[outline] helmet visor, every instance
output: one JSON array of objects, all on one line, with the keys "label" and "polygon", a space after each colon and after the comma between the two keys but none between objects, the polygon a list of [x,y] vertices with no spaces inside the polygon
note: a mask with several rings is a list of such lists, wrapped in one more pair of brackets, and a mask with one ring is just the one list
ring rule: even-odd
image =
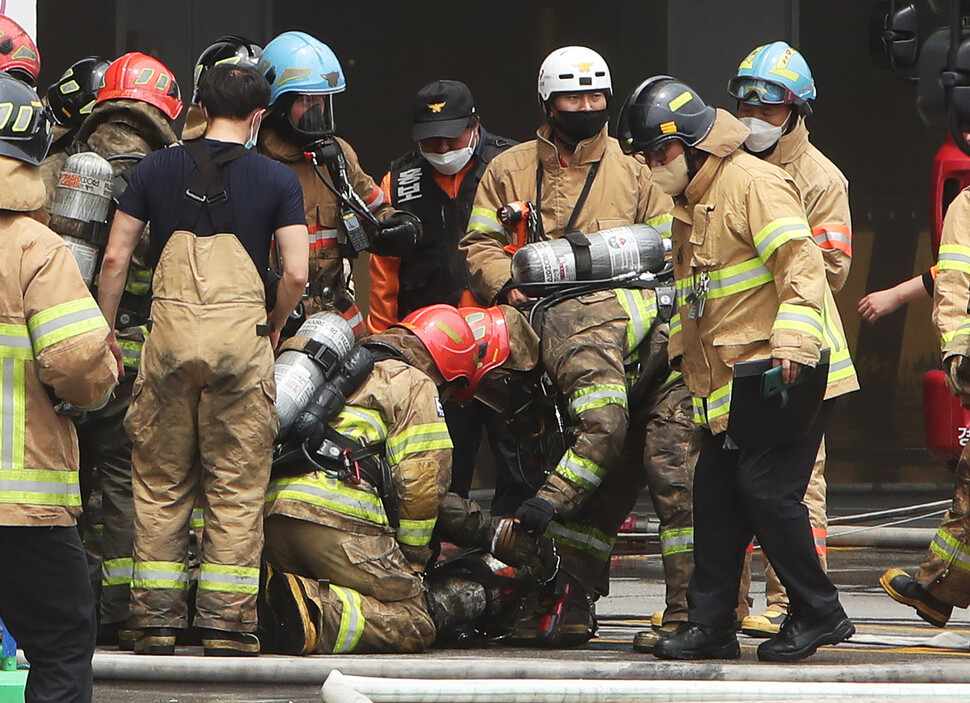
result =
[{"label": "helmet visor", "polygon": [[731,96],[743,102],[750,103],[775,104],[787,104],[792,102],[792,94],[788,89],[777,83],[758,78],[746,77],[736,77],[729,82],[728,91]]}]

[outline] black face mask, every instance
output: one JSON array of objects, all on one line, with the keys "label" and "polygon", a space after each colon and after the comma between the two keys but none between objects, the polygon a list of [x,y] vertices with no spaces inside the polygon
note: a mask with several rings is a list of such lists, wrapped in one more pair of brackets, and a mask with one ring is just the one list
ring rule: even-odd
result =
[{"label": "black face mask", "polygon": [[558,111],[551,121],[552,125],[558,128],[565,135],[577,143],[597,135],[609,120],[609,113],[608,109],[589,111]]}]

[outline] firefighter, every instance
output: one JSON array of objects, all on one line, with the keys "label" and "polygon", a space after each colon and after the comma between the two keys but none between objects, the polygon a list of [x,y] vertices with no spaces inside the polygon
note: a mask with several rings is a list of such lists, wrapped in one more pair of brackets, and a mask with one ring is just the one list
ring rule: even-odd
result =
[{"label": "firefighter", "polygon": [[204,135],[207,124],[198,105],[198,85],[203,74],[214,66],[221,63],[258,65],[263,48],[243,36],[227,35],[219,38],[203,50],[196,61],[193,77],[193,95],[192,100],[186,111],[185,123],[182,130],[181,139],[187,141],[199,139]]},{"label": "firefighter", "polygon": [[[793,661],[809,656],[821,645],[839,643],[855,631],[840,604],[837,591],[819,564],[803,498],[831,404],[825,404],[814,420],[805,420],[805,437],[790,442],[740,446],[725,433],[731,411],[732,366],[741,361],[767,359],[781,370],[781,382],[790,383],[807,367],[816,365],[832,331],[841,329],[826,281],[821,251],[813,241],[794,180],[780,169],[746,153],[741,147],[750,131],[729,113],[710,107],[688,86],[666,75],[646,79],[626,100],[619,121],[619,140],[625,151],[643,155],[651,167],[655,182],[674,198],[673,257],[679,308],[671,322],[670,359],[682,371],[693,396],[695,420],[705,428],[694,477],[694,570],[688,591],[689,621],[654,646],[654,656],[666,659],[739,658],[735,614],[745,549],[754,534],[773,563],[792,600],[792,612],[777,635],[758,646],[760,660]],[[826,386],[830,398],[850,390],[834,378]],[[739,422],[752,415],[750,408],[737,408]]]},{"label": "firefighter", "polygon": [[[415,214],[422,222],[423,237],[420,247],[402,257],[370,255],[370,308],[366,322],[371,333],[380,332],[419,308],[438,303],[460,306],[480,305],[486,302],[473,293],[467,265],[457,246],[465,232],[478,183],[489,162],[515,142],[488,133],[481,124],[470,89],[462,82],[438,79],[419,89],[413,105],[412,136],[418,147],[393,162],[381,185],[392,206]],[[495,413],[477,401],[464,406],[447,400],[444,405],[450,435],[455,446],[452,468],[452,490],[467,498],[473,476],[474,464],[484,426],[496,465],[503,466],[515,461],[514,445]],[[497,472],[498,484],[492,510],[501,509],[502,479],[512,474],[509,468]]]},{"label": "firefighter", "polygon": [[91,662],[95,645],[96,611],[84,552],[75,524],[81,511],[76,436],[70,418],[55,408],[64,401],[79,409],[100,407],[107,401],[121,371],[120,354],[105,321],[85,285],[70,251],[61,238],[25,214],[42,206],[46,191],[38,169],[53,138],[47,116],[35,92],[10,76],[0,74],[0,100],[25,119],[0,127],[0,231],[0,298],[4,310],[0,315],[0,396],[4,409],[0,433],[0,548],[5,566],[0,572],[0,616],[30,662],[25,701],[91,702],[93,676]]},{"label": "firefighter", "polygon": [[[921,618],[936,627],[945,627],[954,607],[965,608],[970,604],[970,546],[968,542],[968,506],[970,502],[970,450],[965,446],[956,468],[956,483],[952,506],[946,513],[915,577],[910,576],[901,569],[890,569],[880,577],[880,586],[896,601],[913,607]],[[945,215],[936,270],[933,321],[940,339],[942,363],[948,387],[965,407],[970,407],[970,326],[967,313],[970,302],[970,271],[966,265],[970,255],[970,244],[967,233],[970,226],[970,189],[959,193],[949,206]]]},{"label": "firefighter", "polygon": [[[153,282],[152,333],[145,345],[142,364],[125,426],[133,442],[132,475],[136,501],[131,604],[132,624],[141,631],[134,652],[146,654],[173,654],[176,635],[187,626],[187,551],[189,519],[198,493],[205,518],[194,626],[201,630],[205,654],[257,655],[256,598],[262,537],[262,505],[275,433],[273,350],[280,329],[299,300],[306,281],[308,246],[301,191],[292,171],[243,147],[253,141],[268,100],[269,85],[252,66],[223,64],[206,71],[199,85],[199,102],[209,124],[205,139],[150,154],[135,169],[114,219],[100,274],[99,301],[107,317],[114,319],[122,296],[129,260],[150,220],[150,261],[158,266]],[[267,302],[264,288],[270,245],[275,237],[284,268],[274,301]]]},{"label": "firefighter", "polygon": [[[612,95],[609,67],[599,54],[585,47],[568,47],[551,52],[539,71],[538,96],[548,123],[539,129],[536,140],[513,147],[493,160],[482,178],[466,237],[461,243],[476,285],[491,299],[510,286],[510,253],[526,242],[511,238],[497,216],[497,209],[513,201],[532,201],[538,214],[538,229],[554,239],[569,231],[592,232],[620,225],[646,222],[669,233],[671,200],[652,183],[648,167],[622,155],[616,140],[607,135],[608,103]],[[557,306],[558,312],[546,321],[543,331],[543,360],[557,390],[569,400],[580,437],[540,488],[538,496],[528,483],[521,483],[512,508],[523,505],[529,528],[541,533],[555,515],[557,529],[580,529],[585,535],[575,557],[590,597],[607,593],[609,553],[618,528],[628,514],[620,515],[630,496],[605,508],[595,496],[607,476],[617,471],[630,416],[624,360],[651,329],[657,308],[652,295],[634,294],[632,309],[626,297],[605,291]],[[668,608],[662,619],[668,629],[686,619],[685,591],[690,576],[692,533],[690,518],[693,429],[682,419],[691,400],[682,380],[676,377],[641,407],[657,428],[670,417],[671,428],[665,450],[649,460],[646,471],[662,524]],[[636,345],[627,345],[627,327],[636,313],[645,319]],[[506,293],[510,302],[526,301],[524,294],[513,288]],[[647,349],[666,363],[662,343]],[[631,436],[653,432],[640,426],[634,427]],[[661,320],[654,334],[666,336],[666,326]],[[581,399],[589,393],[598,400],[585,404]],[[653,358],[639,361],[652,367]],[[638,460],[630,470],[642,468]]]},{"label": "firefighter", "polygon": [[[128,626],[134,528],[134,511],[131,482],[131,442],[122,424],[130,404],[148,326],[152,270],[149,260],[149,241],[146,235],[139,243],[130,266],[117,316],[111,318],[124,356],[126,372],[111,402],[98,412],[88,414],[78,425],[80,452],[82,492],[86,497],[92,492],[92,483],[100,483],[104,518],[99,642],[132,648],[136,634]],[[93,107],[80,126],[72,151],[92,151],[109,160],[115,175],[115,198],[120,197],[131,171],[144,156],[173,144],[177,139],[172,125],[183,109],[174,75],[157,59],[133,51],[113,61],[106,69]]]},{"label": "firefighter", "polygon": [[53,130],[55,138],[47,157],[41,167],[41,173],[44,179],[46,188],[45,210],[49,213],[59,176],[81,125],[92,110],[105,72],[110,62],[100,57],[90,56],[73,63],[58,80],[47,89],[46,98],[54,124]]},{"label": "firefighter", "polygon": [[[370,238],[390,242],[404,240],[404,250],[410,249],[420,235],[420,223],[412,214],[393,211],[383,192],[361,168],[356,154],[348,143],[334,134],[335,126],[333,95],[345,91],[346,81],[338,59],[330,48],[315,38],[302,32],[285,32],[274,39],[265,47],[259,67],[271,84],[270,112],[259,134],[258,148],[261,153],[286,164],[297,174],[303,189],[311,252],[310,280],[304,305],[307,315],[333,307],[351,322],[358,337],[367,329],[363,317],[353,298],[350,261],[364,245],[359,238],[371,227]],[[317,152],[317,164],[308,163],[305,154]],[[399,253],[392,245],[380,253]],[[375,217],[378,224],[366,222]]]},{"label": "firefighter", "polygon": [[[841,171],[809,141],[806,120],[817,92],[810,69],[802,54],[781,41],[755,48],[741,63],[736,76],[729,82],[728,93],[738,101],[737,116],[751,131],[744,144],[745,150],[785,170],[798,186],[805,212],[814,239],[822,251],[828,287],[836,295],[848,276],[852,253],[852,240],[847,181]],[[765,568],[767,609],[760,615],[747,615],[750,560],[749,551],[739,601],[741,628],[744,633],[756,637],[768,637],[778,632],[788,610],[789,598],[769,562]],[[825,443],[823,438],[804,500],[809,513],[821,568],[826,569],[826,485],[824,477]],[[843,367],[834,379],[855,385],[855,373],[845,345],[830,361]],[[836,349],[835,340],[826,340],[830,348]]]},{"label": "firefighter", "polygon": [[[480,341],[457,308],[438,304],[418,310],[386,331],[370,337],[348,357],[365,361],[345,362],[335,374],[342,399],[328,414],[313,406],[310,425],[320,437],[298,454],[296,470],[287,470],[278,458],[266,497],[264,558],[267,563],[259,629],[272,651],[294,654],[323,653],[421,652],[432,643],[440,626],[475,615],[474,607],[485,594],[480,584],[465,584],[458,592],[425,587],[423,575],[433,556],[432,537],[450,480],[451,445],[438,394],[461,384],[471,393],[482,373]],[[507,341],[500,361],[518,368],[535,366],[537,352],[535,341],[512,354]],[[496,534],[478,523],[464,532],[477,534],[480,545],[490,545]],[[454,508],[448,522],[460,526],[481,516]],[[307,347],[307,339],[297,334],[282,349]],[[517,542],[506,520],[502,542]],[[468,505],[454,495],[448,505]],[[325,459],[346,452],[347,461]],[[313,465],[299,457],[316,457]]]}]

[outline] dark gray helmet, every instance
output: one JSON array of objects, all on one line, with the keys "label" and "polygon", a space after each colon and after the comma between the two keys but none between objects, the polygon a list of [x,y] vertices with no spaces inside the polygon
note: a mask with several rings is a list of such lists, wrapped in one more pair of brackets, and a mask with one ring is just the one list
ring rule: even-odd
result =
[{"label": "dark gray helmet", "polygon": [[707,136],[715,120],[716,110],[705,103],[692,88],[672,77],[660,75],[646,79],[625,100],[618,119],[618,139],[622,150],[628,154],[656,149],[662,142],[676,138],[693,148]]},{"label": "dark gray helmet", "polygon": [[3,114],[0,130],[0,155],[12,158],[38,167],[44,160],[53,139],[53,135],[49,113],[32,87],[4,72],[0,72],[0,110]]}]

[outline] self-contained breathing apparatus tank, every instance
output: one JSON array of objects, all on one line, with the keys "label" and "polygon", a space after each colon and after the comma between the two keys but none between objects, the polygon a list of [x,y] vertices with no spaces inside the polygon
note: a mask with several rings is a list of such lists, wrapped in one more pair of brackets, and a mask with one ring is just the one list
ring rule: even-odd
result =
[{"label": "self-contained breathing apparatus tank", "polygon": [[354,334],[348,322],[335,312],[320,312],[306,320],[277,359],[275,366],[275,376],[277,391],[276,406],[281,438],[287,434],[301,413],[306,409],[316,392],[335,371],[341,362],[350,352],[354,344]]},{"label": "self-contained breathing apparatus tank", "polygon": [[71,155],[66,159],[58,180],[50,214],[50,228],[63,237],[76,259],[85,283],[90,287],[100,266],[101,254],[108,238],[109,223],[113,202],[114,176],[112,167],[108,161],[95,152],[82,152]]},{"label": "self-contained breathing apparatus tank", "polygon": [[657,272],[663,267],[665,254],[669,246],[667,242],[655,228],[645,224],[635,224],[590,233],[570,232],[557,239],[531,243],[518,250],[513,256],[511,266],[513,284],[546,283],[611,279],[624,274],[646,272]]}]

